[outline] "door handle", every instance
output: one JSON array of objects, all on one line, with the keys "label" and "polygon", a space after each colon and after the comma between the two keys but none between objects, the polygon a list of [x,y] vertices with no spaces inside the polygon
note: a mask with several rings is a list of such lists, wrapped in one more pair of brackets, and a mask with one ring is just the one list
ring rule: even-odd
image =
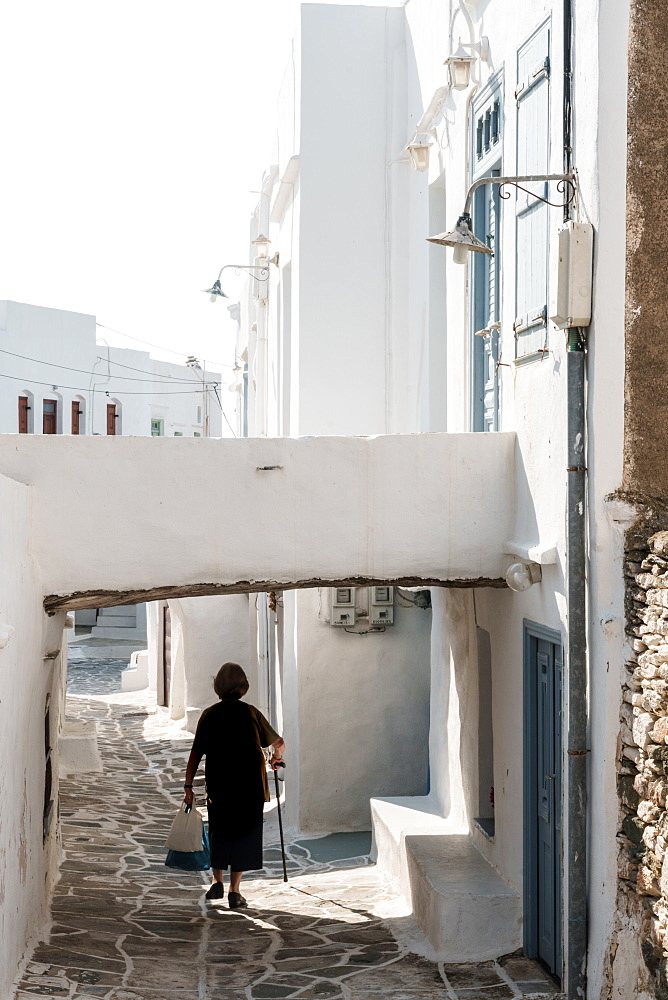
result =
[{"label": "door handle", "polygon": [[552,775],[547,775],[545,776],[545,780],[553,780],[556,778],[556,774],[550,774]]}]

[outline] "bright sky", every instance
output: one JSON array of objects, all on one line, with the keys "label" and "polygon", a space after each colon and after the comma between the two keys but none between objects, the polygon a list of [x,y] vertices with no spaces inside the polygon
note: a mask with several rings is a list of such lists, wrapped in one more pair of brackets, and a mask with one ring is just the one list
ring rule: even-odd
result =
[{"label": "bright sky", "polygon": [[[0,20],[2,55],[0,66],[0,298],[95,314],[103,326],[163,347],[216,362],[233,360],[234,327],[223,302],[211,303],[201,290],[210,286],[223,263],[246,262],[249,218],[273,147],[276,97],[289,58],[299,7],[297,0],[113,0],[6,0]],[[113,345],[140,347],[136,342],[106,329],[98,332]],[[224,287],[231,297],[239,293],[244,279],[228,270]],[[177,355],[153,350],[153,356],[178,361]]]},{"label": "bright sky", "polygon": [[[223,302],[212,304],[200,290],[210,286],[222,264],[247,260],[248,219],[258,197],[248,191],[258,187],[273,146],[275,96],[287,63],[298,10],[296,0],[193,0],[189,3],[151,0],[8,0],[1,18],[0,107],[0,298],[95,314],[99,322],[118,331],[184,353],[230,363],[234,328]],[[106,329],[99,334],[117,346],[141,346]],[[238,294],[243,281],[227,271],[226,291]],[[153,351],[154,356],[178,361],[177,355]]]}]

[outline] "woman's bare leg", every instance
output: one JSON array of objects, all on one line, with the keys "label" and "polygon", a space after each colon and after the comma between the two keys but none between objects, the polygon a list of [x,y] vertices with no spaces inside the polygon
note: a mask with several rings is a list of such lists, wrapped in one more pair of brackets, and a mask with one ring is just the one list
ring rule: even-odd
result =
[{"label": "woman's bare leg", "polygon": [[224,881],[224,870],[220,869],[216,869],[212,869],[214,881],[222,884]]},{"label": "woman's bare leg", "polygon": [[234,872],[234,871],[230,873],[230,892],[238,893],[240,888],[240,883],[244,872]]}]

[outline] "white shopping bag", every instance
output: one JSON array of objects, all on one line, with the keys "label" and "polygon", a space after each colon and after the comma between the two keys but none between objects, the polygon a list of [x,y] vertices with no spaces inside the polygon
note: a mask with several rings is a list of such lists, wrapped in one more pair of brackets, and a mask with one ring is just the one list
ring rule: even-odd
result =
[{"label": "white shopping bag", "polygon": [[181,852],[199,852],[204,848],[202,839],[203,825],[201,817],[196,809],[188,807],[183,803],[173,822],[165,844],[165,848]]}]

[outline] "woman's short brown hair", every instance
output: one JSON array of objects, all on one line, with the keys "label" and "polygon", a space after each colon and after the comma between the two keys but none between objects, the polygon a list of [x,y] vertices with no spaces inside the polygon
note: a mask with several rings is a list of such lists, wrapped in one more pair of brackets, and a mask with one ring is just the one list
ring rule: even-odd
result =
[{"label": "woman's short brown hair", "polygon": [[239,664],[231,662],[226,662],[220,668],[214,680],[214,690],[220,699],[229,698],[233,698],[240,699],[246,694],[249,688],[249,683],[246,675],[243,669]]}]

